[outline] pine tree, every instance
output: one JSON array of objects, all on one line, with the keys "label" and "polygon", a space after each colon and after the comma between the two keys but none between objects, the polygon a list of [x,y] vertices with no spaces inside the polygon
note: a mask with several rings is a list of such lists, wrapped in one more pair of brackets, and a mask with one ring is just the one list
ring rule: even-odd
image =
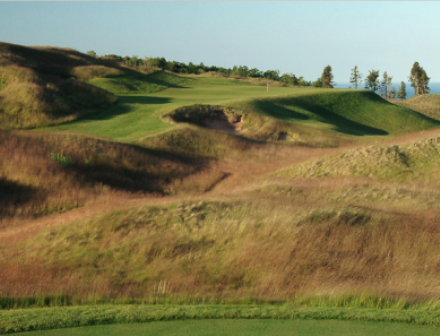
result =
[{"label": "pine tree", "polygon": [[427,94],[430,92],[430,88],[428,86],[430,78],[427,75],[426,71],[422,68],[421,77],[420,75],[419,82],[419,86],[421,94]]},{"label": "pine tree", "polygon": [[385,98],[387,97],[388,89],[388,76],[386,70],[383,74],[381,83],[380,84],[380,88],[381,96],[385,97]]},{"label": "pine tree", "polygon": [[333,74],[332,73],[332,69],[330,65],[329,65],[324,68],[321,78],[322,83],[322,87],[329,88],[333,88],[334,86],[333,78],[334,78]]},{"label": "pine tree", "polygon": [[359,71],[356,65],[351,71],[351,75],[349,81],[352,85],[353,83],[356,90],[358,87],[358,85],[360,85],[362,81],[361,76],[362,78],[362,74]]},{"label": "pine tree", "polygon": [[409,81],[414,89],[414,95],[418,95],[419,93],[418,89],[419,89],[418,83],[421,73],[421,68],[418,62],[415,62],[411,70],[409,78]]},{"label": "pine tree", "polygon": [[374,70],[374,69],[369,71],[369,75],[365,78],[365,87],[366,89],[370,89],[374,92],[376,92],[379,88],[379,79],[378,81],[379,75],[379,70]]},{"label": "pine tree", "polygon": [[381,95],[386,98],[390,98],[390,94],[389,91],[392,86],[392,76],[388,76],[387,72],[386,71],[383,73],[382,80],[380,86]]},{"label": "pine tree", "polygon": [[407,95],[406,90],[406,86],[405,82],[401,81],[401,85],[399,91],[397,93],[396,97],[403,100],[404,98],[405,100]]},{"label": "pine tree", "polygon": [[414,93],[415,95],[424,94],[428,94],[430,91],[430,87],[429,89],[428,84],[430,79],[427,74],[425,70],[420,66],[418,62],[415,62],[411,70],[409,78],[409,81],[414,89]]},{"label": "pine tree", "polygon": [[394,86],[393,85],[389,85],[391,86],[388,86],[388,96],[386,97],[393,99],[396,97],[396,90]]}]

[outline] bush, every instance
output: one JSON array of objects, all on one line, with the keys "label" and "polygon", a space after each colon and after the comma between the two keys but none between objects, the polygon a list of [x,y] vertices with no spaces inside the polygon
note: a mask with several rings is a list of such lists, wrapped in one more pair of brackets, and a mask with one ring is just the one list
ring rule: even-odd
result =
[{"label": "bush", "polygon": [[63,156],[61,153],[59,153],[51,152],[51,159],[55,162],[61,165],[66,166],[70,166],[74,164],[74,160],[72,158]]}]

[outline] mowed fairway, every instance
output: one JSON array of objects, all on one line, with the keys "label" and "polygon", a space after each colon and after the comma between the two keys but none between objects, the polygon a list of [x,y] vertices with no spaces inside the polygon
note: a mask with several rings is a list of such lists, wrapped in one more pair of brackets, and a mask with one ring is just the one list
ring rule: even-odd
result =
[{"label": "mowed fairway", "polygon": [[153,322],[136,324],[121,324],[61,329],[20,333],[20,335],[39,336],[96,336],[100,335],[135,336],[146,335],[169,336],[173,335],[186,336],[227,336],[231,335],[244,336],[280,336],[284,335],[307,336],[395,336],[429,336],[439,335],[439,328],[401,323],[344,321],[329,320],[325,321],[309,320],[187,320],[181,321]]},{"label": "mowed fairway", "polygon": [[207,85],[181,88],[170,88],[156,93],[129,95],[118,95],[120,101],[118,105],[103,112],[89,116],[80,120],[58,126],[49,129],[80,131],[98,136],[104,136],[123,141],[135,141],[146,136],[153,135],[175,126],[163,120],[161,116],[182,105],[201,104],[223,104],[229,102],[257,97],[263,97],[311,93],[327,90],[311,88],[272,87],[268,92],[265,86],[241,85]]}]

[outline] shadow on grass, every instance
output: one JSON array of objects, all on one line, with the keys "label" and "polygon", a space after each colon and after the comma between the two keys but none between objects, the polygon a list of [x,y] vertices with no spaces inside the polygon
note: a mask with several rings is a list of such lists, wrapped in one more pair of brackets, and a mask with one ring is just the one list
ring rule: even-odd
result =
[{"label": "shadow on grass", "polygon": [[65,125],[76,124],[91,121],[100,121],[109,120],[121,115],[131,112],[135,111],[136,108],[128,104],[135,104],[154,105],[165,104],[171,102],[171,98],[154,97],[144,96],[138,95],[140,96],[124,96],[120,97],[120,103],[107,109],[102,110],[98,110],[97,112],[86,115],[75,120],[64,123],[59,125]]},{"label": "shadow on grass", "polygon": [[21,184],[14,181],[11,181],[4,178],[0,178],[0,217],[10,214],[8,208],[11,206],[16,207],[27,203],[36,199],[38,194],[38,198],[44,198],[41,191],[38,191],[37,189],[30,186]]},{"label": "shadow on grass", "polygon": [[[114,189],[132,192],[141,192],[165,194],[165,190],[169,184],[177,180],[181,180],[192,174],[196,174],[206,169],[212,159],[200,155],[198,156],[172,152],[165,150],[151,149],[135,145],[125,144],[118,144],[117,148],[117,152],[112,152],[111,155],[97,156],[96,162],[89,165],[83,164],[84,160],[79,159],[75,159],[76,164],[62,168],[71,171],[75,174],[75,178],[81,183],[85,182],[95,185],[106,185]],[[107,146],[112,146],[112,142],[108,142]]]},{"label": "shadow on grass", "polygon": [[158,71],[150,75],[147,75],[141,79],[148,83],[164,86],[171,88],[185,88],[185,85],[197,81],[196,79],[192,78],[186,78],[180,77],[174,74],[172,74],[162,71]]},{"label": "shadow on grass", "polygon": [[[315,121],[316,120],[336,126],[333,129],[338,132],[350,135],[356,135],[360,136],[371,135],[385,135],[389,134],[387,131],[362,124],[339,115],[326,108],[321,105],[317,105],[310,102],[297,99],[295,102],[293,107],[298,107],[316,115]],[[312,118],[300,112],[278,106],[273,103],[266,101],[255,101],[254,104],[267,115],[286,121],[291,121],[290,119],[294,118],[300,120],[310,120]]]},{"label": "shadow on grass", "polygon": [[140,104],[157,105],[170,103],[172,100],[171,98],[163,97],[158,97],[143,95],[127,95],[125,96],[119,96],[119,99],[121,103],[134,104]]}]

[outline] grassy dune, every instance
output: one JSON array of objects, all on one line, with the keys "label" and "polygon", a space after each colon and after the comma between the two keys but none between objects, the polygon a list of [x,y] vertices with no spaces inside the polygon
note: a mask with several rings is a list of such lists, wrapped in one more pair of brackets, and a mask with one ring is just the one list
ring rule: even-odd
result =
[{"label": "grassy dune", "polygon": [[69,121],[115,104],[118,100],[113,94],[76,79],[76,69],[86,66],[89,70],[99,68],[101,73],[120,71],[113,65],[100,62],[94,58],[69,49],[45,48],[32,48],[0,42],[0,129],[32,128]]},{"label": "grassy dune", "polygon": [[289,168],[279,173],[278,176],[303,177],[313,177],[358,176],[374,177],[388,180],[409,181],[418,181],[428,183],[437,183],[437,174],[439,171],[440,153],[439,148],[440,138],[430,138],[403,145],[385,146],[373,146],[352,150],[330,157],[309,162],[302,165]]},{"label": "grassy dune", "polygon": [[406,100],[402,101],[397,101],[393,100],[392,102],[397,105],[411,109],[420,113],[422,113],[432,118],[439,120],[440,118],[440,95],[436,94],[430,94],[428,95],[424,95],[414,96]]},{"label": "grassy dune", "polygon": [[5,220],[3,226],[7,225],[7,218],[40,216],[65,211],[92,203],[97,199],[140,193],[154,193],[163,195],[172,183],[207,168],[209,160],[202,157],[191,157],[162,150],[152,149],[70,134],[10,131],[0,131],[0,161],[1,165],[0,192],[0,219]]}]

